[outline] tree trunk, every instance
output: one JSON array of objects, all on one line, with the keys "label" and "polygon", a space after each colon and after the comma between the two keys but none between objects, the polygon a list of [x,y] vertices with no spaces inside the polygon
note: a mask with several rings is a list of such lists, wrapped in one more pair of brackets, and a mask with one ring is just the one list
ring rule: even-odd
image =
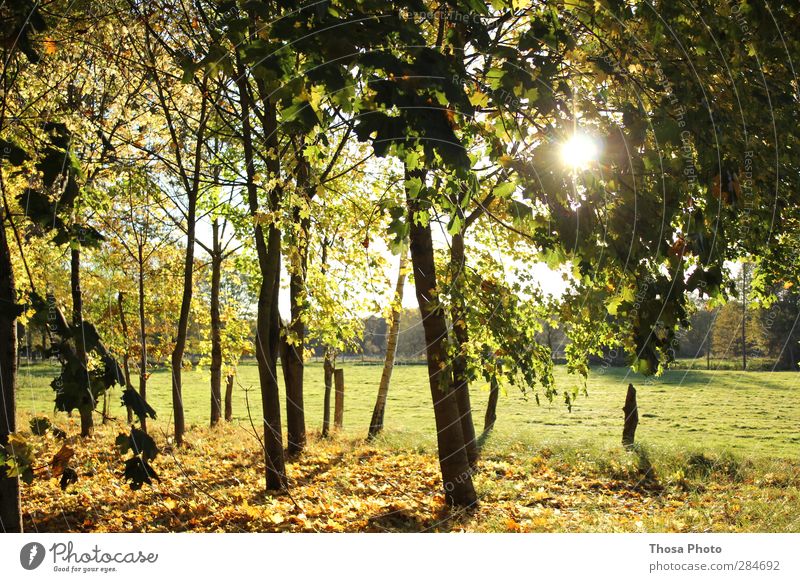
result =
[{"label": "tree trunk", "polygon": [[334,371],[335,395],[334,427],[340,430],[343,426],[344,400],[344,393],[345,389],[344,380],[344,370],[340,368]]},{"label": "tree trunk", "polygon": [[[4,221],[0,221],[0,402],[0,446],[6,446],[8,442],[8,435],[16,431],[16,378],[17,374],[16,359],[17,348],[15,307],[17,298],[9,248],[6,236]],[[0,468],[0,530],[9,533],[22,533],[22,523],[20,501],[19,478],[6,476],[5,468]]]},{"label": "tree trunk", "polygon": [[[281,232],[274,223],[269,224],[266,239],[260,221],[254,220],[254,237],[260,273],[262,277],[257,308],[256,356],[258,363],[262,402],[266,485],[266,490],[281,490],[287,488],[282,437],[279,390],[277,380],[277,356],[280,333],[280,319],[278,307],[278,296],[280,280]],[[241,61],[237,60],[238,75],[237,84],[241,108],[242,142],[246,173],[246,192],[250,216],[254,219],[260,214],[250,115],[250,87],[247,82],[248,76]],[[274,104],[265,99],[264,106],[264,130],[268,146],[277,152],[277,111]],[[269,194],[270,211],[278,211],[281,193],[277,185]],[[277,178],[280,174],[280,159],[275,155],[269,159],[267,168],[271,175]]]},{"label": "tree trunk", "polygon": [[747,285],[747,263],[742,263],[742,312],[741,333],[742,353],[742,370],[746,372],[747,366],[747,350],[746,337],[747,315],[747,304],[748,300]]},{"label": "tree trunk", "polygon": [[[120,323],[123,334],[124,341],[123,360],[123,369],[126,388],[132,387],[130,376],[130,371],[128,345],[128,329],[124,311],[124,296],[123,292],[118,292],[118,304]],[[130,425],[133,421],[133,412],[131,407],[127,407],[127,421]]]},{"label": "tree trunk", "polygon": [[183,287],[182,298],[175,344],[171,357],[172,371],[172,396],[175,444],[180,447],[183,443],[183,437],[185,430],[185,421],[182,397],[182,368],[188,329],[188,324],[193,288],[193,275],[196,217],[197,192],[188,192],[187,233],[183,280]]},{"label": "tree trunk", "polygon": [[395,360],[398,340],[407,264],[407,250],[405,246],[401,252],[399,268],[392,308],[390,328],[388,337],[383,369],[380,381],[378,393],[369,428],[367,440],[373,440],[383,429],[384,417],[389,388]]},{"label": "tree trunk", "polygon": [[451,313],[456,347],[453,362],[453,377],[455,394],[458,406],[464,441],[470,467],[475,468],[478,460],[478,451],[470,401],[466,351],[469,338],[466,322],[466,306],[464,296],[464,280],[466,265],[463,233],[459,232],[452,236],[451,251],[451,271],[454,299]]},{"label": "tree trunk", "polygon": [[[417,297],[425,335],[429,380],[436,424],[439,458],[446,500],[450,504],[463,507],[476,505],[477,499],[472,480],[472,472],[466,450],[459,410],[451,374],[447,365],[447,324],[435,293],[437,286],[431,227],[429,223],[420,224],[419,212],[428,209],[422,193],[415,198],[407,194],[410,229],[410,250]],[[425,172],[406,170],[406,179],[418,178],[425,188]]]},{"label": "tree trunk", "polygon": [[484,422],[484,433],[487,433],[493,429],[496,421],[496,411],[499,398],[499,383],[496,377],[492,377],[490,384],[490,392]]},{"label": "tree trunk", "polygon": [[[282,354],[281,352],[282,368],[286,392],[287,422],[287,452],[294,455],[302,451],[306,443],[306,433],[304,411],[304,364],[303,359],[305,332],[305,326],[302,317],[303,313],[302,297],[305,285],[307,262],[306,251],[307,247],[306,240],[310,219],[300,219],[300,209],[295,207],[294,213],[295,221],[300,223],[299,239],[295,241],[297,256],[291,268],[289,286],[290,294],[291,320],[286,329],[292,337],[292,343],[287,342],[285,336],[281,342]],[[305,176],[301,175],[298,179],[303,180]]]},{"label": "tree trunk", "polygon": [[306,442],[303,396],[303,365],[302,358],[298,352],[299,347],[290,344],[284,334],[280,339],[281,363],[286,393],[287,419],[287,454],[294,455],[302,451]]},{"label": "tree trunk", "polygon": [[30,324],[25,327],[26,354],[26,362],[29,367],[32,362],[32,354],[31,356],[32,348],[32,343],[31,332],[32,330]]},{"label": "tree trunk", "polygon": [[108,389],[103,394],[102,420],[102,424],[104,425],[108,423],[110,410],[110,403]]},{"label": "tree trunk", "polygon": [[220,294],[222,253],[219,235],[219,224],[218,219],[214,218],[212,225],[213,240],[212,247],[212,270],[210,300],[211,361],[210,366],[211,409],[210,414],[210,423],[212,427],[217,425],[221,417],[221,398],[222,364],[221,329],[220,304]]},{"label": "tree trunk", "polygon": [[[258,305],[256,351],[261,389],[265,452],[266,484],[267,490],[282,490],[286,488],[286,482],[281,424],[279,393],[277,379],[277,348],[280,332],[280,327],[275,325],[276,318],[280,269],[276,267],[272,280],[266,280],[262,282]],[[278,263],[280,259],[279,233],[278,244],[269,246],[277,249]],[[274,241],[274,234],[269,238]],[[278,230],[271,227],[270,230]]]},{"label": "tree trunk", "polygon": [[335,368],[335,362],[332,349],[326,349],[324,356],[323,366],[324,378],[323,420],[322,435],[323,438],[329,436],[330,428],[330,404],[333,381],[333,377]]},{"label": "tree trunk", "polygon": [[232,421],[232,397],[234,382],[234,378],[235,378],[233,374],[229,374],[226,379],[225,406],[225,419],[228,423]]},{"label": "tree trunk", "polygon": [[[139,381],[139,394],[146,402],[147,372],[147,350],[146,331],[144,283],[144,264],[143,247],[140,243],[138,246],[138,265],[139,269],[138,288],[138,305],[140,344]],[[147,432],[146,419],[143,415],[140,420],[141,430]]]},{"label": "tree trunk", "polygon": [[631,449],[634,445],[636,428],[638,424],[638,410],[636,398],[636,391],[633,385],[629,384],[627,391],[625,403],[623,408],[624,416],[624,425],[622,439],[623,446],[627,449]]},{"label": "tree trunk", "polygon": [[[96,404],[91,390],[88,372],[88,362],[84,342],[83,334],[79,331],[75,339],[75,345],[76,355],[86,371],[86,394],[82,397],[79,408],[81,428],[81,436],[85,438],[92,436],[94,428],[92,415]],[[71,249],[70,274],[72,301],[72,324],[78,330],[82,330],[83,321],[82,312],[82,298],[80,284],[80,248],[76,245]]]}]

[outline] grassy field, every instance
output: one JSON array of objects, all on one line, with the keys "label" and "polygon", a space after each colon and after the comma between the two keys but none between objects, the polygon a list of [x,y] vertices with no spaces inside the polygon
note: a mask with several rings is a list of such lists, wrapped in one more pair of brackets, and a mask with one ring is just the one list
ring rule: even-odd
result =
[{"label": "grassy field", "polygon": [[[346,394],[345,429],[333,439],[318,439],[322,413],[322,367],[314,363],[307,368],[306,405],[310,441],[304,454],[286,463],[292,494],[264,494],[263,457],[244,404],[247,393],[257,425],[258,396],[255,365],[243,365],[234,398],[235,422],[211,430],[206,427],[209,405],[207,372],[185,373],[184,395],[189,429],[183,449],[170,446],[169,373],[156,371],[150,379],[149,396],[160,417],[149,429],[163,451],[153,463],[161,479],[137,492],[130,492],[122,476],[123,457],[114,450],[114,437],[123,429],[124,411],[115,405],[116,421],[97,428],[95,439],[77,439],[78,418],[52,413],[52,392],[47,385],[55,368],[40,365],[21,369],[19,413],[23,432],[32,414],[49,414],[68,434],[80,480],[62,493],[56,479],[42,478],[23,488],[24,527],[29,531],[267,531],[684,532],[795,532],[800,530],[800,440],[798,436],[800,374],[674,371],[650,383],[638,382],[641,420],[635,452],[626,452],[620,445],[622,406],[628,380],[625,369],[596,369],[588,380],[588,395],[579,398],[570,414],[561,401],[539,406],[513,389],[501,395],[496,428],[486,441],[474,482],[481,504],[470,511],[451,511],[443,503],[430,398],[423,365],[401,366],[395,371],[387,411],[385,436],[371,444],[364,440],[381,367],[345,364]],[[52,458],[64,443],[48,435],[30,439],[38,458]],[[488,392],[475,384],[473,391],[477,429],[481,428]],[[556,375],[560,388],[571,389],[575,383],[560,366]]]},{"label": "grassy field", "polygon": [[[622,408],[628,381],[637,385],[640,419],[637,441],[660,448],[720,453],[729,452],[747,456],[793,458],[800,456],[800,374],[788,372],[672,371],[649,381],[630,375],[625,368],[597,368],[587,382],[588,397],[580,395],[570,413],[561,399],[539,405],[513,386],[501,393],[496,428],[486,443],[487,448],[506,448],[509,444],[518,443],[540,446],[613,447],[619,444],[622,421]],[[434,423],[425,366],[409,365],[395,368],[387,406],[385,440],[394,446],[429,452],[435,443]],[[346,386],[344,428],[345,436],[356,437],[366,434],[382,367],[349,363],[344,365]],[[56,368],[40,365],[20,368],[18,409],[21,415],[48,414],[63,424],[65,415],[52,413],[53,396],[49,384]],[[184,372],[185,409],[188,426],[205,426],[209,413],[208,371]],[[256,425],[260,408],[256,365],[248,364],[241,366],[233,402],[235,422],[249,430],[250,422],[245,404],[247,395]],[[308,430],[317,432],[322,425],[323,373],[321,364],[309,364],[306,370],[305,405]],[[155,371],[149,379],[148,399],[159,414],[159,424],[168,433],[171,420],[170,379],[168,370]],[[489,390],[482,382],[474,384],[472,392],[476,429],[481,430]],[[580,380],[568,375],[563,365],[556,368],[556,382],[560,389],[569,390],[582,385]],[[112,396],[112,415],[123,416],[117,395]]]}]

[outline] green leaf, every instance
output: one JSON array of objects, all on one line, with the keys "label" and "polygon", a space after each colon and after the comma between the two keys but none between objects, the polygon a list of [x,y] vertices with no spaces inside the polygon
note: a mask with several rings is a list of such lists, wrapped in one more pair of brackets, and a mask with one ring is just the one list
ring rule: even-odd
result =
[{"label": "green leaf", "polygon": [[512,181],[507,181],[496,185],[492,192],[496,198],[505,198],[515,191],[516,187],[516,183]]}]

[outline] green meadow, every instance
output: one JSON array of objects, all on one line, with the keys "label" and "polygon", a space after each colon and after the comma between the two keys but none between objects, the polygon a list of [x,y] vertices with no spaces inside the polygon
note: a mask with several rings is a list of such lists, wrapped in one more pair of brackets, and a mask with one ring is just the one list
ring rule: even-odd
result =
[{"label": "green meadow", "polygon": [[[560,391],[580,390],[570,412],[561,397],[537,404],[535,396],[510,385],[502,389],[495,429],[485,440],[487,450],[505,450],[511,443],[537,447],[606,448],[618,446],[622,427],[622,407],[629,381],[637,387],[640,419],[636,442],[662,450],[732,453],[739,457],[796,458],[800,455],[800,374],[789,372],[764,372],[673,370],[658,378],[646,379],[623,368],[595,368],[589,376],[583,394],[583,379],[568,375],[564,366],[556,366],[556,383]],[[386,412],[384,442],[394,447],[430,452],[435,446],[434,421],[425,365],[398,365],[394,371]],[[344,436],[354,438],[366,434],[382,366],[344,362],[345,386]],[[53,412],[53,394],[49,384],[57,368],[51,365],[37,364],[20,368],[18,408],[19,416],[50,415],[60,427],[77,422],[77,417]],[[251,421],[258,427],[260,404],[256,366],[253,362],[241,365],[233,396],[234,424],[251,433]],[[183,393],[188,427],[206,425],[209,419],[209,372],[203,369],[185,372]],[[311,363],[306,366],[305,403],[307,427],[311,433],[320,431],[323,411],[323,372],[321,364]],[[170,433],[171,407],[170,370],[153,371],[148,383],[148,399],[159,415],[155,426],[166,435]],[[476,432],[481,433],[489,386],[477,380],[471,390]],[[123,420],[118,388],[112,392],[111,415]]]}]

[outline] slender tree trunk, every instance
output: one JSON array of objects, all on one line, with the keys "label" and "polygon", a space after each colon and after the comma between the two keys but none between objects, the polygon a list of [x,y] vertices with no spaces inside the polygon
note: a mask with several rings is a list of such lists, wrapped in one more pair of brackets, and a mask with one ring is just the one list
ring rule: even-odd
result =
[{"label": "slender tree trunk", "polygon": [[[124,309],[124,294],[120,291],[118,294],[118,306],[121,329],[122,329],[124,341],[124,347],[122,356],[123,360],[123,369],[126,388],[132,386],[130,376],[129,354],[128,347],[128,329]],[[127,421],[130,425],[133,421],[133,412],[131,407],[127,407]]]},{"label": "slender tree trunk", "polygon": [[92,414],[96,405],[91,389],[88,371],[88,364],[82,329],[83,324],[82,307],[82,299],[80,283],[80,248],[76,245],[71,250],[71,260],[70,264],[71,272],[72,316],[72,324],[78,331],[75,340],[76,355],[86,371],[86,392],[82,398],[79,408],[82,438],[89,437],[93,434],[94,426]]},{"label": "slender tree trunk", "polygon": [[[267,490],[284,490],[287,485],[285,471],[280,409],[280,403],[277,379],[277,350],[280,333],[280,329],[274,316],[278,310],[277,300],[280,270],[278,265],[274,271],[273,281],[263,281],[259,301],[257,323],[258,330],[256,352],[259,369],[259,376],[262,389],[262,410],[264,422],[264,435]],[[270,247],[277,250],[277,261],[280,262],[280,236],[278,232],[276,244],[270,244]],[[275,241],[275,235],[270,235],[270,240]]]},{"label": "slender tree trunk", "polygon": [[[300,219],[300,208],[294,208],[294,221],[300,224],[300,232],[295,243],[297,254],[291,269],[289,285],[290,295],[291,319],[285,331],[292,335],[292,343],[287,342],[284,336],[281,343],[282,352],[281,356],[286,395],[287,419],[287,452],[293,455],[302,451],[306,443],[306,432],[304,410],[304,367],[303,356],[305,341],[305,325],[302,317],[303,313],[302,297],[305,285],[307,264],[307,234],[310,227],[310,219]],[[298,178],[301,182],[308,181],[304,172]],[[305,162],[299,166],[305,168]]]},{"label": "slender tree trunk", "polygon": [[[451,374],[448,367],[447,343],[448,339],[447,324],[435,293],[437,284],[431,227],[429,223],[421,223],[420,211],[428,210],[424,194],[414,197],[407,195],[410,229],[410,251],[416,292],[425,334],[429,380],[436,424],[439,457],[446,501],[453,505],[465,507],[477,504],[477,498],[472,481],[472,471],[466,449],[458,403]],[[425,172],[406,170],[406,179],[417,178],[425,185]]]},{"label": "slender tree trunk", "polygon": [[[140,345],[139,380],[139,393],[142,399],[146,400],[147,389],[147,363],[148,359],[147,352],[146,327],[145,301],[144,270],[144,265],[143,244],[138,244],[138,266],[139,270],[138,285],[138,310]],[[147,432],[146,419],[144,416],[140,420],[141,430]]]},{"label": "slender tree trunk", "polygon": [[232,396],[235,376],[233,374],[229,374],[226,379],[225,406],[225,419],[228,423],[232,421]]},{"label": "slender tree trunk", "polygon": [[496,421],[496,411],[499,398],[499,383],[496,377],[492,377],[490,384],[490,392],[484,422],[484,434],[492,430]]},{"label": "slender tree trunk", "polygon": [[108,389],[103,393],[102,421],[103,426],[108,423],[110,411],[110,403]]},{"label": "slender tree trunk", "polygon": [[638,423],[638,409],[636,397],[636,391],[633,385],[629,384],[627,391],[625,403],[623,408],[624,416],[624,425],[622,439],[622,443],[626,449],[632,449],[635,441],[635,434]]},{"label": "slender tree trunk", "polygon": [[[277,351],[280,334],[280,318],[278,310],[278,297],[280,278],[281,232],[274,223],[269,224],[266,239],[260,222],[254,219],[254,238],[260,271],[262,278],[257,307],[256,357],[258,363],[262,402],[266,483],[266,490],[281,490],[287,487],[283,449],[279,391],[277,381]],[[250,87],[247,82],[248,76],[242,63],[237,60],[238,75],[237,84],[241,108],[242,142],[247,178],[247,201],[251,217],[256,218],[259,213],[259,205],[255,171],[250,112]],[[267,101],[264,105],[265,136],[267,136],[267,146],[278,152],[276,105]],[[277,211],[281,193],[277,186],[269,193],[270,211]],[[268,168],[271,175],[278,177],[280,173],[280,163],[278,155],[270,157]]]},{"label": "slender tree trunk", "polygon": [[[15,304],[17,299],[9,246],[7,241],[4,221],[0,221],[0,437],[0,446],[6,446],[8,442],[8,435],[16,431],[16,404],[15,399],[17,368],[17,349]],[[8,477],[4,466],[0,471],[0,530],[9,533],[22,533],[19,481],[18,477]]]},{"label": "slender tree trunk", "polygon": [[742,318],[741,331],[742,353],[742,370],[746,372],[747,366],[747,348],[746,337],[747,315],[747,283],[746,264],[742,264]]},{"label": "slender tree trunk", "polygon": [[282,370],[286,392],[287,420],[287,454],[294,455],[303,450],[306,442],[303,396],[303,367],[302,357],[298,352],[302,353],[302,346],[296,346],[289,343],[284,334],[280,342]]},{"label": "slender tree trunk", "polygon": [[371,420],[368,433],[368,440],[372,440],[383,430],[385,410],[391,378],[394,366],[399,335],[400,320],[402,311],[402,304],[408,259],[407,256],[408,250],[404,247],[401,253],[391,316],[390,326],[383,369],[380,381],[378,393]]},{"label": "slender tree trunk", "polygon": [[344,401],[345,386],[344,377],[344,370],[340,368],[334,371],[335,399],[334,426],[337,430],[343,428]]},{"label": "slender tree trunk", "polygon": [[182,398],[182,368],[188,330],[188,326],[193,288],[193,275],[196,217],[197,192],[189,192],[187,219],[187,232],[185,260],[184,265],[182,298],[175,344],[171,357],[172,371],[172,396],[175,444],[179,446],[183,445],[183,437],[185,430],[184,408]]},{"label": "slender tree trunk", "polygon": [[25,327],[26,354],[26,362],[29,367],[32,362],[32,354],[31,356],[32,349],[31,326],[29,325]]},{"label": "slender tree trunk", "polygon": [[458,404],[461,426],[470,467],[475,468],[478,460],[478,451],[471,409],[466,351],[469,339],[468,329],[466,323],[466,305],[464,297],[465,288],[464,281],[466,265],[463,233],[459,232],[453,235],[451,245],[451,268],[452,284],[454,288],[454,300],[451,314],[452,318],[456,348],[453,363],[453,377],[456,400]]},{"label": "slender tree trunk", "polygon": [[221,329],[220,304],[220,294],[222,253],[219,235],[219,220],[215,218],[212,224],[213,242],[210,315],[211,341],[211,362],[210,366],[211,384],[211,401],[210,424],[213,428],[221,419],[221,398],[222,364]]},{"label": "slender tree trunk", "polygon": [[324,380],[323,417],[322,438],[328,437],[330,432],[330,404],[335,366],[334,354],[332,349],[329,348],[325,351],[323,364]]}]

